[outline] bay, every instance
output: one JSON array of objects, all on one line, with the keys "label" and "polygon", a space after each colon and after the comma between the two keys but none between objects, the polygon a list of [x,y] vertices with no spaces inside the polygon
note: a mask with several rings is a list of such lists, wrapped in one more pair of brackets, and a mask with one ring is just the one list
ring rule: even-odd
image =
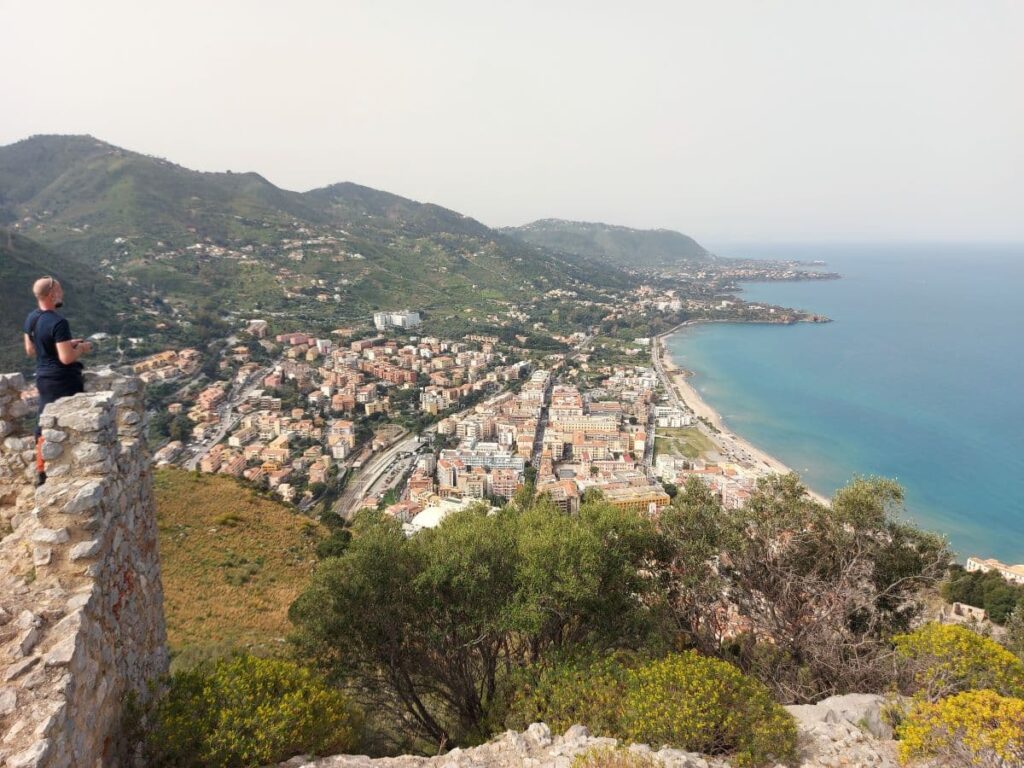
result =
[{"label": "bay", "polygon": [[828,496],[856,474],[894,477],[906,488],[906,515],[920,525],[947,534],[961,559],[973,553],[1017,564],[1024,559],[1024,245],[911,245],[815,246],[733,245],[717,249],[719,255],[771,259],[821,260],[844,277],[835,281],[753,284],[744,286],[743,298],[828,314],[833,323],[786,325],[706,324],[682,331],[667,340],[675,363],[696,372],[692,382],[732,429],[798,471],[810,487]]}]

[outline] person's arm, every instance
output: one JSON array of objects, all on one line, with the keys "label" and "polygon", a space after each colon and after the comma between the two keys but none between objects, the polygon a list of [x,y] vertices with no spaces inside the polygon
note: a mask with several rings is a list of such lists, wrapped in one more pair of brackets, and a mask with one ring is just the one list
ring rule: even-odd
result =
[{"label": "person's arm", "polygon": [[58,357],[61,363],[65,365],[70,365],[79,360],[79,358],[91,351],[91,343],[72,338],[69,325],[63,318],[54,328],[53,336]]},{"label": "person's arm", "polygon": [[69,365],[77,361],[83,356],[92,350],[92,342],[76,340],[71,341],[59,342],[56,345],[57,352],[61,363],[65,365]]},{"label": "person's arm", "polygon": [[35,356],[35,349],[34,344],[30,336],[26,333],[24,336],[24,348],[26,356],[31,357]]}]

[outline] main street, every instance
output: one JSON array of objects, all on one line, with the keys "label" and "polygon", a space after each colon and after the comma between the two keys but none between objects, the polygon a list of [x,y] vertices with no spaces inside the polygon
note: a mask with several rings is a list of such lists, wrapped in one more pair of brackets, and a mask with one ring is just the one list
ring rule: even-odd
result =
[{"label": "main street", "polygon": [[218,410],[220,418],[218,429],[213,436],[197,444],[189,444],[187,449],[188,457],[182,461],[182,466],[188,470],[195,470],[203,456],[208,452],[209,448],[219,443],[238,422],[242,416],[234,414],[234,409],[258,388],[258,384],[273,370],[273,365],[255,372],[242,383],[234,385],[228,397]]}]

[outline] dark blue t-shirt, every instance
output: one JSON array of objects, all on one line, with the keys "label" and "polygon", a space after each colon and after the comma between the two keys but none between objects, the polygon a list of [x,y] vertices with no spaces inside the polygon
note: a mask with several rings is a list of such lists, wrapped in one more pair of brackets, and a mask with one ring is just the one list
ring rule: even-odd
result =
[{"label": "dark blue t-shirt", "polygon": [[24,326],[24,332],[32,338],[36,351],[36,378],[70,381],[79,377],[82,366],[78,361],[67,366],[60,361],[57,350],[57,343],[71,341],[72,337],[68,321],[55,311],[49,310],[45,311],[36,309],[27,316]]}]

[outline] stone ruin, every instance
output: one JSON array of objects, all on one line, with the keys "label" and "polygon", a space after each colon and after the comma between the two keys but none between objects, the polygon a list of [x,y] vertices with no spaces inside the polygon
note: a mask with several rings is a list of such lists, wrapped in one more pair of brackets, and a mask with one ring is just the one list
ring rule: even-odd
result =
[{"label": "stone ruin", "polygon": [[49,405],[41,418],[48,482],[35,489],[35,427],[22,396],[26,384],[20,374],[0,375],[0,693],[0,764],[12,768],[55,768],[116,765],[121,748],[117,736],[125,702],[132,693],[144,699],[168,666],[149,452],[144,441],[143,386],[139,380],[108,371],[86,373],[86,392]]}]

